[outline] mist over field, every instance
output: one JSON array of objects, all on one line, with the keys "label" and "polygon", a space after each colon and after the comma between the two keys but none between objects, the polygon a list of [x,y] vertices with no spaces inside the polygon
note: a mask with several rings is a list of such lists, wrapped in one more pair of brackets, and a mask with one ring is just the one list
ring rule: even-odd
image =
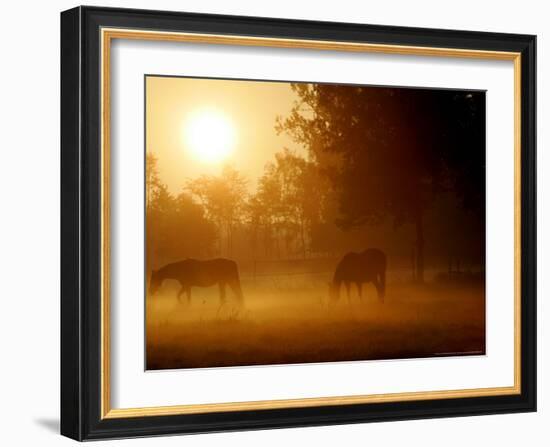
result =
[{"label": "mist over field", "polygon": [[193,289],[190,305],[185,296],[180,303],[175,297],[179,286],[167,282],[163,292],[147,300],[147,369],[164,369],[363,360],[408,358],[456,355],[479,355],[485,353],[485,301],[483,283],[474,275],[454,281],[443,279],[421,286],[405,280],[389,280],[384,303],[379,300],[373,285],[365,285],[362,300],[353,286],[349,301],[343,287],[340,300],[332,302],[327,291],[330,277],[325,274],[297,274],[242,278],[244,306],[240,307],[229,291],[226,304],[220,307],[218,287]]}]

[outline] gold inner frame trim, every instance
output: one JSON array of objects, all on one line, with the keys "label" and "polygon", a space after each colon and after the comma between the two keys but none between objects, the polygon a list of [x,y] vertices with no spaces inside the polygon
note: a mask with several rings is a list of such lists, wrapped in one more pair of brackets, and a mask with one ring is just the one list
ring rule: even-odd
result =
[{"label": "gold inner frame trim", "polygon": [[[421,400],[510,395],[521,393],[521,176],[521,53],[429,47],[278,38],[150,31],[113,28],[101,28],[101,167],[101,197],[102,201],[101,230],[101,336],[101,418],[119,418],[270,409],[301,408],[330,405],[342,405]],[[378,53],[399,55],[428,56],[513,61],[514,65],[514,275],[515,286],[514,295],[514,386],[483,388],[343,396],[332,396],[312,398],[272,400],[132,408],[111,408],[110,367],[110,66],[110,52],[112,39],[120,39],[195,43],[336,51]]]}]

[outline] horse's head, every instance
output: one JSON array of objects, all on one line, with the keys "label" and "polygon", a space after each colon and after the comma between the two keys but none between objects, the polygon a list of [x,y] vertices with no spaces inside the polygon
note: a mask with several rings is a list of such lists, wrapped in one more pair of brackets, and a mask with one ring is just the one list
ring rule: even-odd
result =
[{"label": "horse's head", "polygon": [[160,287],[162,283],[162,279],[159,274],[158,271],[152,270],[149,288],[149,294],[152,295],[156,294]]}]

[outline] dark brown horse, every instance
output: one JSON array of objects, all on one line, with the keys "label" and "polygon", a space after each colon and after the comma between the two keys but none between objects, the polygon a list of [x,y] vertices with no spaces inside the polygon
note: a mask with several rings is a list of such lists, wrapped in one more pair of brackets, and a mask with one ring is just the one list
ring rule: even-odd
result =
[{"label": "dark brown horse", "polygon": [[161,286],[164,280],[169,279],[177,280],[181,287],[177,294],[177,298],[181,301],[181,296],[185,291],[189,303],[191,299],[191,287],[207,287],[218,284],[220,293],[220,303],[222,306],[225,302],[225,289],[227,285],[232,289],[240,304],[242,304],[243,296],[241,289],[237,264],[233,261],[228,259],[219,258],[215,259],[202,261],[194,259],[189,259],[169,264],[157,270],[152,270],[149,292],[151,294],[155,294]]},{"label": "dark brown horse", "polygon": [[383,302],[385,293],[386,271],[386,257],[384,253],[377,249],[368,249],[360,253],[351,252],[346,254],[338,264],[336,268],[330,288],[330,295],[333,300],[339,299],[341,285],[344,284],[347,291],[348,300],[350,300],[350,288],[351,284],[356,284],[359,296],[362,300],[362,284],[372,282],[376,288],[379,299]]}]

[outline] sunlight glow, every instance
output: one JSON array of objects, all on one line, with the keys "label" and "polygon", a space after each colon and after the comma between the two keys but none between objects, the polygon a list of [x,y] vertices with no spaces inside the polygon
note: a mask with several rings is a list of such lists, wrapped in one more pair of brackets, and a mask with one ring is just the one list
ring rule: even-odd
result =
[{"label": "sunlight glow", "polygon": [[188,117],[184,125],[184,138],[187,150],[189,150],[193,156],[204,162],[215,163],[223,161],[230,155],[234,148],[236,141],[236,134],[234,126],[230,119],[221,112],[215,109],[209,109],[205,108],[196,111]]}]

